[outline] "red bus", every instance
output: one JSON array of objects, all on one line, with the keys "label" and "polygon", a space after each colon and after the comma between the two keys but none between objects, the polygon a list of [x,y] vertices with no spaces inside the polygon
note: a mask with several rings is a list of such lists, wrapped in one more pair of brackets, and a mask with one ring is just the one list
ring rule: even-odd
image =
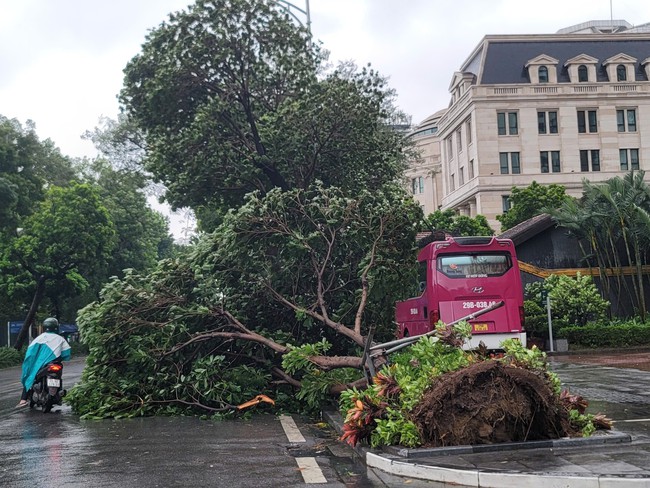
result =
[{"label": "red bus", "polygon": [[504,305],[468,321],[472,326],[472,339],[464,346],[469,349],[476,348],[481,341],[490,349],[500,349],[501,341],[511,338],[519,339],[525,346],[527,338],[524,329],[523,289],[514,245],[511,240],[492,237],[446,237],[445,240],[431,242],[420,251],[418,257],[420,268],[419,276],[421,296],[396,303],[395,315],[398,328],[397,334],[399,338],[423,334],[432,331],[439,319],[447,324],[503,301]]}]

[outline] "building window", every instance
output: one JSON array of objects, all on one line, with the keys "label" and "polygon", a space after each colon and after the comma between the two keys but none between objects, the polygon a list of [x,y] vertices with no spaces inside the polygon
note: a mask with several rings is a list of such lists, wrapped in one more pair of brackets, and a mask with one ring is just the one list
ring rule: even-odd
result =
[{"label": "building window", "polygon": [[508,153],[500,153],[500,173],[503,174],[509,174],[509,168]]},{"label": "building window", "polygon": [[581,64],[578,68],[578,81],[581,82],[588,82],[588,71],[587,66]]},{"label": "building window", "polygon": [[455,189],[455,174],[451,174],[450,177],[450,191],[454,191]]},{"label": "building window", "polygon": [[560,172],[561,170],[560,155],[560,151],[551,151],[551,155],[552,171],[555,172]]},{"label": "building window", "polygon": [[541,151],[540,154],[540,169],[542,173],[548,173],[551,168],[553,172],[561,172],[560,155],[560,151]]},{"label": "building window", "polygon": [[626,81],[627,79],[626,67],[623,65],[618,65],[616,70],[617,76],[617,81]]},{"label": "building window", "polygon": [[458,153],[460,154],[462,151],[462,138],[461,134],[462,134],[460,127],[456,132],[457,154]]},{"label": "building window", "polygon": [[636,132],[636,109],[621,109],[617,111],[617,120],[618,132]]},{"label": "building window", "polygon": [[549,156],[548,151],[543,151],[541,152],[540,153],[540,169],[542,173],[549,173]]},{"label": "building window", "polygon": [[422,177],[416,177],[411,180],[412,186],[412,193],[415,194],[420,194],[424,193],[424,178]]},{"label": "building window", "polygon": [[511,203],[509,195],[502,195],[502,209],[503,213],[506,213],[511,207]]},{"label": "building window", "polygon": [[460,167],[459,172],[459,184],[460,186],[464,185],[465,181],[464,174],[464,167]]},{"label": "building window", "polygon": [[626,171],[630,169],[635,170],[639,170],[639,149],[619,149],[620,165],[620,169]]},{"label": "building window", "polygon": [[546,66],[539,66],[538,71],[539,83],[547,83],[549,82],[548,69]]},{"label": "building window", "polygon": [[591,171],[595,172],[600,171],[600,150],[580,150],[580,156],[581,172],[589,172],[591,166]]},{"label": "building window", "polygon": [[517,112],[497,112],[498,131],[498,135],[518,135],[518,116]]},{"label": "building window", "polygon": [[521,170],[520,163],[520,152],[514,152],[508,153],[503,151],[500,155],[500,173],[503,174],[520,174]]},{"label": "building window", "polygon": [[578,133],[586,133],[587,131],[590,133],[594,133],[598,131],[597,116],[597,110],[577,110],[578,126]]},{"label": "building window", "polygon": [[451,136],[446,139],[447,153],[449,162],[450,161],[454,159],[453,148]]},{"label": "building window", "polygon": [[468,119],[466,122],[466,137],[467,143],[468,145],[472,143],[472,126],[471,119]]},{"label": "building window", "polygon": [[511,154],[510,152],[511,162],[511,169],[513,174],[520,174],[521,171],[520,166],[520,156],[519,152],[512,152]]},{"label": "building window", "polygon": [[469,172],[468,177],[469,175],[469,179],[473,179],[475,175],[474,168],[474,160],[470,160],[469,163],[469,169],[468,167]]},{"label": "building window", "polygon": [[538,134],[558,134],[558,122],[557,111],[551,111],[545,112],[541,111],[537,113],[538,117]]}]

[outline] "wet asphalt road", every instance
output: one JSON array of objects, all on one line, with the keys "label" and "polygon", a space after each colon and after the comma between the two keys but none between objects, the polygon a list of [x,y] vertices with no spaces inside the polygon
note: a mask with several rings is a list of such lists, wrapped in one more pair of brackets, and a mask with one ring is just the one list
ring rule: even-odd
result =
[{"label": "wet asphalt road", "polygon": [[[402,486],[404,479],[389,477],[381,481],[365,468],[353,451],[340,443],[330,428],[293,415],[303,441],[290,442],[276,414],[259,414],[248,420],[218,422],[191,417],[163,417],[115,420],[80,420],[67,405],[55,406],[51,414],[43,414],[40,410],[14,409],[20,394],[20,368],[0,369],[0,488],[103,487],[129,488],[134,487],[281,487],[330,486],[364,488]],[[64,364],[64,387],[69,388],[80,378],[84,360],[77,359]],[[316,464],[316,477],[309,466],[311,461]],[[435,486],[417,482],[411,486]]]},{"label": "wet asphalt road", "polygon": [[[350,449],[338,442],[333,431],[293,415],[305,442],[290,442],[276,414],[256,415],[250,420],[216,422],[190,417],[89,421],[78,420],[67,405],[56,407],[51,415],[28,409],[14,410],[20,391],[19,368],[0,370],[0,486],[9,488],[56,487],[257,487],[332,486],[362,488],[409,486],[414,487],[434,487],[443,485],[388,476],[383,473],[365,469]],[[589,364],[574,364],[551,358],[551,366],[571,392],[589,399],[589,413],[603,412],[615,420],[616,429],[631,434],[634,440],[650,440],[650,372]],[[314,459],[322,475],[322,483],[307,483],[297,459]],[[67,389],[80,377],[84,361],[76,359],[65,365],[64,379]]]}]

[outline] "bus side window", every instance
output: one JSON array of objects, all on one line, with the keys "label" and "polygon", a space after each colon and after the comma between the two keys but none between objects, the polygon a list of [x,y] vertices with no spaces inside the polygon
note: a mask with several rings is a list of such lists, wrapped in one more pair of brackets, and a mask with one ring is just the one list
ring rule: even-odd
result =
[{"label": "bus side window", "polygon": [[426,290],[427,284],[427,268],[429,263],[430,262],[426,260],[418,263],[418,287],[420,294]]}]

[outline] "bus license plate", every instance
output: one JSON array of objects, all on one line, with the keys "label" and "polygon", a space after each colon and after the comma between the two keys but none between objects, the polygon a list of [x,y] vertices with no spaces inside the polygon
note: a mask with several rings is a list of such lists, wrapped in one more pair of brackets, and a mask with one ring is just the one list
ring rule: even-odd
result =
[{"label": "bus license plate", "polygon": [[60,380],[55,378],[47,378],[47,386],[50,387],[59,387],[60,385]]},{"label": "bus license plate", "polygon": [[473,324],[473,331],[476,332],[487,332],[489,329],[489,327],[487,323],[480,323],[476,324]]}]

